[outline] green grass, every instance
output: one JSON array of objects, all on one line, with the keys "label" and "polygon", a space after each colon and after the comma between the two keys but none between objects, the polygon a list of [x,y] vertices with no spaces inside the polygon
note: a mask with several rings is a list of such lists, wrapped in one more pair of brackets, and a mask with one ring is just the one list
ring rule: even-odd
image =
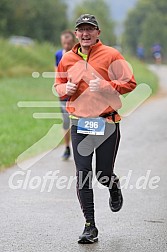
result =
[{"label": "green grass", "polygon": [[135,58],[127,56],[126,59],[130,64],[132,68],[134,75],[138,85],[136,89],[132,92],[128,94],[121,96],[122,106],[120,110],[119,108],[119,114],[123,117],[130,115],[133,111],[134,111],[144,102],[152,95],[155,95],[158,89],[158,80],[157,76],[150,71],[144,63]]},{"label": "green grass", "polygon": [[[16,104],[20,101],[56,101],[57,99],[52,92],[52,86],[54,81],[50,79],[49,80],[42,78],[34,79],[31,77],[19,77],[15,78],[4,78],[0,80],[0,112],[1,116],[0,131],[1,132],[0,139],[0,168],[2,169],[11,165],[14,163],[16,158],[24,151],[42,138],[56,122],[61,124],[61,120],[55,119],[33,119],[33,112],[59,112],[59,108],[19,108]],[[27,153],[23,159],[33,156],[51,148],[59,139],[61,135],[61,125],[55,133],[55,139],[53,143],[45,141],[45,145],[37,147],[35,151],[33,150],[29,153]]]},{"label": "green grass", "polygon": [[[46,71],[53,71],[54,67],[54,52],[55,50],[53,46],[49,44],[37,44],[33,47],[29,47],[23,48],[10,45],[4,40],[0,40],[0,47],[4,49],[0,53],[0,116],[0,171],[14,164],[18,156],[24,152],[24,154],[19,158],[22,160],[26,159],[40,153],[52,148],[58,144],[62,136],[61,123],[58,128],[52,128],[54,124],[62,122],[61,120],[51,119],[34,119],[32,115],[35,112],[59,112],[59,108],[19,108],[16,104],[20,101],[56,101],[57,99],[52,92],[53,79],[46,79],[41,77],[36,79],[31,77],[31,73],[35,71],[41,72]],[[158,87],[157,83],[158,83],[156,76],[151,73],[146,67],[145,65],[133,58],[128,58],[128,60],[132,65],[134,69],[134,73],[138,84],[143,83],[147,83],[151,86],[154,95],[156,92]],[[35,142],[39,143],[35,147],[31,148]],[[45,139],[44,137],[48,131],[49,133]],[[28,148],[30,148],[27,152],[25,152]]]},{"label": "green grass", "polygon": [[152,91],[152,95],[156,94],[156,93],[158,89],[158,80],[157,76],[150,71],[147,67],[145,63],[141,62],[137,59],[133,57],[127,56],[126,59],[132,66],[135,77],[138,84],[144,83],[149,85],[151,87]]}]

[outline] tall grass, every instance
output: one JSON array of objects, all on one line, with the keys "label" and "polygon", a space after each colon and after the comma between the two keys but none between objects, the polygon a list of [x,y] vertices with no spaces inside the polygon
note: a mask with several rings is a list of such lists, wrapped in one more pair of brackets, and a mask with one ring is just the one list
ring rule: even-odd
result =
[{"label": "tall grass", "polygon": [[30,75],[32,72],[37,71],[53,71],[54,69],[54,54],[55,50],[54,46],[48,43],[38,44],[40,43],[34,43],[34,45],[30,46],[17,46],[11,45],[8,41],[1,39],[0,40],[0,77],[8,77],[21,76]]}]

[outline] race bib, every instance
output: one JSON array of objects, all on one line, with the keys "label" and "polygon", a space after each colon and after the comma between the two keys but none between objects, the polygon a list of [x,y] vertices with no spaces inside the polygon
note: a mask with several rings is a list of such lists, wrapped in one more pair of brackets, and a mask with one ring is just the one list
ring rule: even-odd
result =
[{"label": "race bib", "polygon": [[77,129],[77,133],[87,134],[92,135],[104,135],[105,127],[105,119],[103,118],[99,117],[97,118],[80,118],[78,121]]}]

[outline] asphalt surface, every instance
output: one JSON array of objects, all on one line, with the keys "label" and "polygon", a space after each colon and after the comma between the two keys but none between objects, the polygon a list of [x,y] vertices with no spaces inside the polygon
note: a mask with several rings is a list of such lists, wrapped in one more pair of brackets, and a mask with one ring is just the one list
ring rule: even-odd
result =
[{"label": "asphalt surface", "polygon": [[[79,245],[77,242],[78,236],[83,232],[84,220],[76,195],[75,186],[75,181],[70,188],[58,189],[59,184],[55,182],[51,192],[47,192],[49,183],[42,189],[42,181],[40,184],[39,177],[43,182],[43,176],[49,171],[53,171],[60,170],[58,177],[63,176],[75,176],[75,169],[72,157],[68,162],[63,162],[60,157],[63,151],[63,146],[59,147],[48,154],[27,170],[23,170],[16,166],[0,173],[0,252],[57,252],[61,251],[66,252],[104,251],[109,252],[148,252],[167,252],[167,200],[166,202],[167,191],[166,179],[167,175],[167,132],[166,128],[167,122],[167,66],[151,66],[149,67],[159,75],[161,89],[157,96],[148,100],[133,113],[122,121],[121,126],[122,138],[115,168],[116,173],[120,176],[126,176],[131,172],[131,176],[127,190],[124,185],[123,193],[124,197],[124,205],[121,211],[117,213],[112,213],[109,208],[108,203],[108,199],[109,195],[107,189],[99,189],[96,183],[94,190],[95,196],[96,222],[99,232],[99,239],[98,243],[87,245]],[[149,177],[144,189],[139,189],[136,184],[142,176],[147,176]],[[9,185],[9,178],[16,172],[23,172],[19,175],[16,174],[13,183],[14,186],[21,185],[20,189],[11,189]],[[160,179],[160,181],[154,184],[158,186],[155,190],[149,187],[155,175],[154,181]],[[36,189],[30,189],[30,186],[34,186],[38,179],[40,186]],[[30,177],[26,176],[31,171]],[[33,181],[34,176],[39,176]],[[24,181],[24,185],[18,184]],[[61,185],[67,185],[63,181]]]}]

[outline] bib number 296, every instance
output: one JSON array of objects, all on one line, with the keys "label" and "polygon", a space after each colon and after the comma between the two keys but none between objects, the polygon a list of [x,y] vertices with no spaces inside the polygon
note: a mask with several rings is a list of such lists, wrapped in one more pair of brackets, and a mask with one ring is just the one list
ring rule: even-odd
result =
[{"label": "bib number 296", "polygon": [[80,118],[78,121],[77,129],[77,133],[87,134],[94,135],[104,135],[105,125],[105,119],[103,118],[99,117],[97,118]]},{"label": "bib number 296", "polygon": [[85,121],[85,128],[89,128],[94,129],[92,128],[97,129],[99,127],[99,123],[95,121],[96,122],[90,121]]}]

